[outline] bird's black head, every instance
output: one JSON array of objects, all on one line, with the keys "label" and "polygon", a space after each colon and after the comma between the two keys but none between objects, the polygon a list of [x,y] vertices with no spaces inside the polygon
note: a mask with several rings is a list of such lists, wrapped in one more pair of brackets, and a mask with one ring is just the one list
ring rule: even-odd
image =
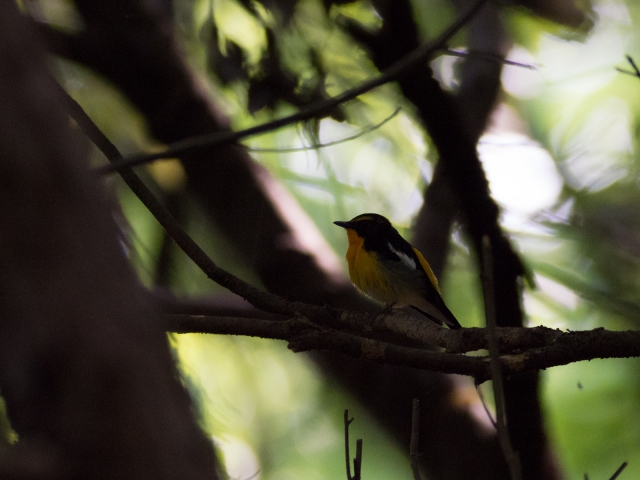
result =
[{"label": "bird's black head", "polygon": [[385,237],[390,233],[396,231],[389,221],[389,220],[379,214],[371,213],[366,213],[357,216],[349,221],[336,221],[333,223],[343,228],[353,230],[361,237],[366,239],[372,236],[381,236]]}]

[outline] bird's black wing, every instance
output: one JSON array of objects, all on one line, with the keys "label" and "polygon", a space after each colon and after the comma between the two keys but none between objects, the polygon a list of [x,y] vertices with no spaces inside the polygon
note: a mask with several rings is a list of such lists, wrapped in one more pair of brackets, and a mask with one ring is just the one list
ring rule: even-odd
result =
[{"label": "bird's black wing", "polygon": [[[422,294],[425,300],[429,302],[441,312],[446,319],[445,321],[450,328],[454,329],[461,328],[461,326],[456,318],[448,308],[441,297],[437,280],[425,258],[405,240],[399,234],[393,236],[390,242],[391,250],[395,250],[396,257],[400,251],[400,255],[404,254],[414,262],[417,271],[418,269],[423,280],[423,287]],[[430,314],[415,306],[411,307],[419,311],[437,323],[441,324],[440,320],[435,318]]]},{"label": "bird's black wing", "polygon": [[[422,293],[423,298],[441,312],[448,326],[453,329],[461,327],[458,321],[445,304],[439,292],[437,281],[424,257],[418,255],[414,249],[394,228],[389,234],[365,238],[365,250],[376,252],[382,259],[405,264],[405,268],[414,270],[422,284]],[[442,320],[435,317],[431,314],[416,306],[411,307],[420,312],[438,324],[442,325]]]}]

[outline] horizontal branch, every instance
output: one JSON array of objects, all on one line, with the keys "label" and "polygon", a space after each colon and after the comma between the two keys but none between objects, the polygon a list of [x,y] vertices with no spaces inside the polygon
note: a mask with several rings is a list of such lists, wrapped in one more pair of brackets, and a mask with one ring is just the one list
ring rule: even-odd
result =
[{"label": "horizontal branch", "polygon": [[[360,335],[369,335],[378,328],[368,328],[381,321],[381,317],[407,324],[407,319],[401,315],[346,313],[342,320],[354,326],[362,318],[369,317],[369,327],[364,328],[359,335],[320,325],[304,317],[298,317],[280,320],[268,320],[243,317],[217,317],[186,315],[164,315],[168,331],[178,333],[204,333],[253,336],[263,338],[284,340],[289,343],[289,348],[296,352],[318,350],[339,352],[353,357],[383,363],[407,366],[445,373],[468,375],[481,382],[490,378],[488,356],[473,356],[406,347],[371,339]],[[506,347],[511,353],[501,352],[500,360],[505,376],[524,373],[596,358],[627,358],[640,356],[640,331],[610,331],[600,328],[588,331],[564,332],[543,327],[527,328],[497,328],[498,342],[501,348]],[[486,349],[487,344],[487,329],[467,328],[452,330],[441,328],[423,320],[415,319],[427,328],[419,329],[436,343],[463,346],[465,351]]]},{"label": "horizontal branch", "polygon": [[507,371],[516,373],[521,372],[539,370],[571,363],[599,358],[628,358],[640,356],[640,331],[610,331],[603,328],[597,328],[589,331],[563,332],[546,347],[523,351],[519,354],[506,355],[502,357],[503,366]]},{"label": "horizontal branch", "polygon": [[446,373],[469,375],[482,380],[489,379],[488,363],[481,357],[476,357],[431,351],[418,348],[404,347],[359,336],[318,325],[302,317],[292,318],[285,320],[269,320],[228,317],[214,317],[183,315],[164,315],[168,331],[178,333],[209,333],[241,335],[288,341],[288,346],[293,352],[314,351],[330,351],[337,352],[353,357],[387,364],[407,366]]}]

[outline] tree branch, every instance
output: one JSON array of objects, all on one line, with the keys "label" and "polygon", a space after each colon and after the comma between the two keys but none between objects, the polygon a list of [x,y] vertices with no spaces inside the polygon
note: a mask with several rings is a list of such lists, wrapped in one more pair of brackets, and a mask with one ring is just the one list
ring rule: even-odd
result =
[{"label": "tree branch", "polygon": [[[302,315],[319,324],[326,325],[339,324],[362,332],[397,333],[445,348],[449,352],[462,352],[486,348],[485,334],[479,329],[464,329],[457,331],[439,328],[423,320],[399,313],[395,315],[378,314],[373,317],[365,313],[352,313],[295,302],[289,302],[276,295],[261,291],[217,266],[180,226],[132,171],[128,169],[120,172],[126,182],[188,256],[213,280],[244,298],[256,307],[274,313],[289,315]],[[508,334],[500,336],[500,351],[514,351],[530,347],[530,352],[501,358],[506,373],[518,373],[543,369],[548,367],[597,358],[640,356],[640,332],[622,332],[626,336],[620,339],[620,332],[599,331],[563,333],[542,327],[534,329],[502,328]],[[486,366],[472,365],[465,360],[456,361],[448,356],[462,359],[479,358],[459,356],[451,353],[437,354],[375,342],[364,347],[363,341],[374,342],[333,331],[330,336],[318,325],[313,325],[311,333],[308,327],[303,334],[286,335],[287,331],[282,329],[278,335],[268,332],[275,324],[281,329],[292,328],[294,333],[299,324],[283,326],[281,321],[260,320],[260,324],[245,322],[245,330],[235,333],[288,340],[293,351],[312,350],[336,350],[355,356],[369,352],[372,345],[386,349],[386,363],[414,366],[447,373],[460,373],[486,380]],[[119,153],[74,100],[65,94],[67,104],[74,119],[108,158],[118,158]],[[590,333],[600,332],[604,340],[596,343]],[[565,343],[564,335],[573,335],[576,342]],[[550,338],[553,343],[548,347],[540,340]],[[212,317],[187,317],[192,323],[195,318],[208,318],[212,322]],[[381,360],[375,356],[364,355],[370,359]],[[202,323],[200,328],[210,328]],[[519,342],[519,334],[525,337]],[[591,340],[584,342],[585,335]],[[571,355],[574,348],[576,353],[575,357]],[[221,333],[233,333],[229,330]],[[602,345],[603,349],[594,348]]]},{"label": "tree branch", "polygon": [[[198,267],[211,279],[220,285],[237,294],[257,308],[273,313],[289,315],[300,313],[308,314],[313,312],[317,315],[322,316],[320,307],[316,307],[298,302],[290,302],[277,295],[262,291],[242,280],[218,266],[186,232],[134,172],[129,167],[118,172],[124,181],[177,244]],[[82,130],[109,160],[113,162],[122,157],[118,150],[100,130],[77,102],[66,93],[61,87],[60,94],[65,101],[69,114],[78,124]]]},{"label": "tree branch", "polygon": [[[217,317],[186,315],[164,315],[167,331],[178,333],[201,333],[254,336],[262,338],[286,340],[293,351],[327,350],[382,363],[402,365],[445,373],[468,375],[481,382],[491,378],[488,357],[453,354],[449,351],[442,353],[416,348],[403,347],[365,337],[377,331],[380,314],[372,318],[370,314],[345,313],[341,320],[352,325],[362,322],[358,334],[349,333],[315,323],[313,319],[298,317],[281,320],[268,320],[243,317]],[[499,346],[509,346],[510,353],[501,352],[500,361],[503,373],[509,376],[597,358],[627,358],[640,356],[640,331],[609,331],[602,328],[579,332],[564,332],[543,327],[527,328],[499,327],[495,330]],[[420,331],[426,334],[420,338],[429,344],[432,339],[443,345],[465,346],[466,351],[487,349],[487,330],[478,328],[451,330],[431,326]],[[386,318],[391,323],[410,323],[413,319],[397,315]],[[423,320],[416,319],[420,323],[430,325]],[[540,345],[531,349],[532,344]]]},{"label": "tree branch", "polygon": [[471,7],[458,17],[456,21],[452,24],[434,40],[417,48],[393,64],[380,75],[367,81],[336,96],[316,103],[305,109],[296,113],[276,120],[238,131],[224,131],[192,137],[172,144],[165,151],[156,153],[135,155],[125,159],[121,158],[109,165],[101,169],[101,173],[110,173],[126,167],[133,167],[152,162],[158,159],[179,157],[206,149],[210,149],[220,144],[236,142],[241,139],[273,131],[282,127],[314,118],[321,118],[327,115],[339,105],[355,98],[375,88],[395,80],[409,71],[420,61],[424,61],[436,52],[446,47],[447,43],[479,10],[487,0],[477,0]]},{"label": "tree branch", "polygon": [[[373,319],[366,313],[350,313],[339,310],[310,305],[300,302],[290,302],[278,296],[258,289],[217,266],[182,228],[131,169],[125,169],[120,172],[123,179],[179,246],[203,271],[211,279],[240,296],[257,308],[273,313],[287,315],[303,315],[320,324],[329,325],[341,324],[357,331],[369,331],[384,334],[389,333],[400,334],[412,339],[430,343],[444,348],[451,352],[460,352],[469,351],[468,339],[472,338],[473,334],[458,339],[448,336],[446,329],[440,329],[430,323],[401,313],[394,316],[386,315],[376,315]],[[119,151],[104,135],[82,109],[64,90],[60,89],[60,93],[63,97],[71,115],[81,128],[104,154],[109,159],[119,158]],[[539,346],[538,342],[529,347]],[[537,341],[535,334],[532,341]],[[506,343],[504,349],[510,348]]]}]

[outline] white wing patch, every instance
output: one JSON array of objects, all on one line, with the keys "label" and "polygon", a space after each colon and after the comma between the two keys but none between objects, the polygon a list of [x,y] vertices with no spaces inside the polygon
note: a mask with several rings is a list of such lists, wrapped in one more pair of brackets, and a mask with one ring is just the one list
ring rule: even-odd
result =
[{"label": "white wing patch", "polygon": [[390,242],[388,244],[389,249],[398,256],[402,263],[408,267],[413,270],[416,270],[416,262],[411,257],[404,253],[394,248]]}]

